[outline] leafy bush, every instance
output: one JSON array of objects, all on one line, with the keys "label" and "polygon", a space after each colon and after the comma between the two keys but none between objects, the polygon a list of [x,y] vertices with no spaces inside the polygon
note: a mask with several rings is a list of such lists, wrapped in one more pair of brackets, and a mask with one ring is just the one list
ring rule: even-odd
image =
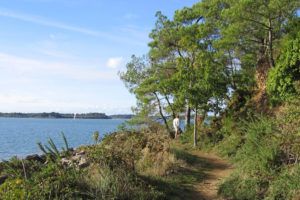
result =
[{"label": "leafy bush", "polygon": [[258,192],[261,188],[259,182],[259,180],[252,177],[247,177],[240,175],[243,173],[239,173],[233,175],[227,179],[224,183],[220,185],[218,192],[218,193],[227,198],[229,198],[235,200],[252,200],[261,199],[261,198]]},{"label": "leafy bush", "polygon": [[222,156],[230,157],[234,157],[238,150],[241,145],[242,141],[242,136],[238,133],[231,133],[233,134],[226,137],[216,146],[218,153]]},{"label": "leafy bush", "polygon": [[281,148],[285,155],[284,162],[286,164],[294,164],[299,162],[300,160],[300,99],[296,98],[287,102],[286,103],[280,110],[277,114],[276,122],[279,129],[281,133],[279,138],[281,145],[280,143]]},{"label": "leafy bush", "polygon": [[260,175],[261,176],[268,176],[272,174],[274,169],[275,171],[277,167],[280,163],[281,150],[280,152],[279,142],[276,136],[278,132],[273,121],[268,118],[264,117],[260,117],[244,125],[245,137],[245,142],[241,148],[237,153],[235,159],[243,170],[243,172],[246,172],[254,176]]},{"label": "leafy bush", "polygon": [[26,192],[25,187],[24,181],[21,179],[13,179],[15,180],[10,180],[5,182],[4,184],[0,186],[0,196],[2,200],[20,200],[25,199]]},{"label": "leafy bush", "polygon": [[[156,166],[165,172],[172,163],[164,157],[157,156],[161,153],[160,151],[164,149],[166,154],[160,155],[169,155],[165,149],[166,142],[162,137],[152,136],[151,134],[127,133],[116,133],[108,136],[99,144],[79,148],[84,149],[90,164],[87,168],[80,169],[75,166],[66,166],[61,163],[61,158],[72,156],[64,151],[60,153],[52,140],[49,140],[49,146],[40,145],[45,151],[49,158],[45,164],[44,161],[37,161],[21,160],[15,157],[10,160],[1,164],[1,173],[9,174],[9,178],[0,187],[0,199],[34,199],[99,199],[146,199],[164,199],[164,193],[159,191],[141,178],[138,173],[139,170],[137,162],[143,164],[142,155],[141,150],[146,147],[150,150],[151,154],[147,154],[147,159],[151,159],[151,164],[148,168],[156,169],[152,166]],[[66,149],[69,149],[67,143],[65,138]]]},{"label": "leafy bush", "polygon": [[[262,199],[268,189],[270,180],[272,180],[279,173],[282,162],[282,152],[280,148],[280,143],[278,135],[278,131],[273,120],[265,117],[258,117],[249,122],[243,122],[241,128],[243,132],[243,142],[239,144],[242,145],[237,150],[234,159],[238,166],[235,174],[230,177],[219,187],[219,193],[226,197],[230,197],[234,199]],[[237,141],[240,141],[238,137]]]},{"label": "leafy bush", "polygon": [[81,183],[82,176],[82,172],[77,170],[74,168],[70,168],[66,169],[58,164],[54,163],[50,163],[43,167],[42,167],[40,171],[36,173],[27,181],[28,189],[28,199],[71,199],[88,198],[89,196],[85,194],[85,190],[86,186]]},{"label": "leafy bush", "polygon": [[268,76],[267,85],[267,90],[270,95],[272,102],[281,102],[288,99],[297,94],[297,91],[295,87],[295,82],[300,80],[300,34],[297,35],[299,36],[292,40],[289,40],[284,48],[280,57],[275,67],[276,68],[271,69]]},{"label": "leafy bush", "polygon": [[159,199],[164,195],[159,192],[154,190],[154,188],[149,187],[146,183],[133,172],[128,171],[123,168],[116,168],[112,170],[109,166],[99,166],[95,165],[90,168],[88,173],[86,177],[84,177],[84,181],[88,187],[87,193],[90,195],[91,199],[104,199],[102,200],[111,199],[146,199],[144,200],[151,199]]},{"label": "leafy bush", "polygon": [[179,138],[180,138],[180,142],[183,144],[189,143],[192,144],[193,142],[193,127],[191,126],[182,134],[181,134]]},{"label": "leafy bush", "polygon": [[59,159],[63,156],[68,156],[70,152],[69,152],[70,150],[68,142],[63,132],[62,131],[61,135],[63,139],[65,147],[62,147],[62,151],[59,151],[59,150],[54,142],[50,137],[48,140],[48,145],[44,145],[40,142],[37,143],[37,144],[39,148],[47,157],[49,159],[53,162],[54,162],[58,159]]},{"label": "leafy bush", "polygon": [[223,118],[221,123],[221,127],[217,132],[218,134],[223,136],[223,139],[217,144],[216,148],[217,150],[222,156],[231,157],[235,156],[235,155],[242,144],[243,142],[243,136],[240,130],[242,126],[241,123],[229,115]]},{"label": "leafy bush", "polygon": [[274,181],[271,182],[269,191],[268,191],[266,199],[269,200],[293,199],[299,199],[300,183],[300,166],[298,163],[296,166],[290,167],[285,167],[280,174],[276,177]]}]

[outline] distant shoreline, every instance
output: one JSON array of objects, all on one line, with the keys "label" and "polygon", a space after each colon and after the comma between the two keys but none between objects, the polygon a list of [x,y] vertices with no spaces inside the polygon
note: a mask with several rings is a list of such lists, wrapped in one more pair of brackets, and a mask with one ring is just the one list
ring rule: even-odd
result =
[{"label": "distant shoreline", "polygon": [[130,119],[134,116],[131,114],[123,114],[111,115],[107,115],[104,113],[79,113],[81,114],[75,113],[74,114],[68,113],[62,113],[52,112],[46,113],[48,112],[36,113],[16,113],[18,112],[12,113],[1,113],[0,111],[0,118],[28,118],[47,119],[94,119]]}]

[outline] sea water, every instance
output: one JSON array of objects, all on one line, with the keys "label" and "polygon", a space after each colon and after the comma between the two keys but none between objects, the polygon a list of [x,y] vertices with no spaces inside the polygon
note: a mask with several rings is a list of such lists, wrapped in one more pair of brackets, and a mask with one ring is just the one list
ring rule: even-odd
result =
[{"label": "sea water", "polygon": [[115,131],[119,125],[126,121],[122,119],[52,119],[19,118],[0,118],[0,161],[4,159],[8,159],[13,156],[23,157],[27,155],[41,153],[40,149],[38,148],[37,143],[47,144],[48,139],[52,138],[55,144],[60,148],[64,146],[64,143],[61,135],[62,131],[66,137],[70,147],[76,148],[81,145],[93,144],[93,140],[92,136],[95,131],[99,131],[100,136]]}]

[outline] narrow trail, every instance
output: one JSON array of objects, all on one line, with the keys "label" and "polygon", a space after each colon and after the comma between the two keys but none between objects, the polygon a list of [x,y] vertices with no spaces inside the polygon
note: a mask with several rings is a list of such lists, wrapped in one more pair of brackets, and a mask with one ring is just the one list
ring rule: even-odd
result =
[{"label": "narrow trail", "polygon": [[183,195],[182,193],[179,198],[177,195],[178,199],[199,200],[225,200],[218,196],[218,187],[221,182],[227,177],[231,174],[234,168],[229,162],[219,157],[212,153],[208,153],[197,150],[192,150],[185,148],[182,146],[176,146],[179,148],[173,149],[178,158],[185,160],[189,164],[180,172],[183,176],[187,177],[188,176],[193,177],[193,179],[189,179],[180,183],[182,188],[186,188]]},{"label": "narrow trail", "polygon": [[233,167],[226,161],[213,154],[210,154],[197,151],[193,151],[193,155],[197,156],[200,160],[204,161],[205,164],[201,163],[202,162],[198,163],[193,167],[199,168],[198,169],[205,173],[205,175],[203,181],[199,182],[195,185],[194,184],[195,191],[195,195],[192,199],[216,200],[222,200],[222,198],[218,197],[218,186],[222,181],[223,180],[230,175],[233,170]]}]

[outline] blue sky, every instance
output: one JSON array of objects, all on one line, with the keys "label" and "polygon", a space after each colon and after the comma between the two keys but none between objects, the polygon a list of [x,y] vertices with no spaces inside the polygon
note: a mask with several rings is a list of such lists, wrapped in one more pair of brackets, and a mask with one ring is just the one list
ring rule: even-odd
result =
[{"label": "blue sky", "polygon": [[52,111],[59,112],[104,112],[109,114],[120,113],[130,113],[130,108],[135,105],[135,98],[127,90],[119,79],[117,72],[124,69],[127,62],[132,54],[142,55],[148,51],[147,43],[150,30],[154,27],[155,19],[154,14],[159,10],[171,17],[174,11],[183,7],[192,5],[197,0],[153,0],[149,1],[131,0],[1,0],[0,7],[0,112],[48,112]]}]

